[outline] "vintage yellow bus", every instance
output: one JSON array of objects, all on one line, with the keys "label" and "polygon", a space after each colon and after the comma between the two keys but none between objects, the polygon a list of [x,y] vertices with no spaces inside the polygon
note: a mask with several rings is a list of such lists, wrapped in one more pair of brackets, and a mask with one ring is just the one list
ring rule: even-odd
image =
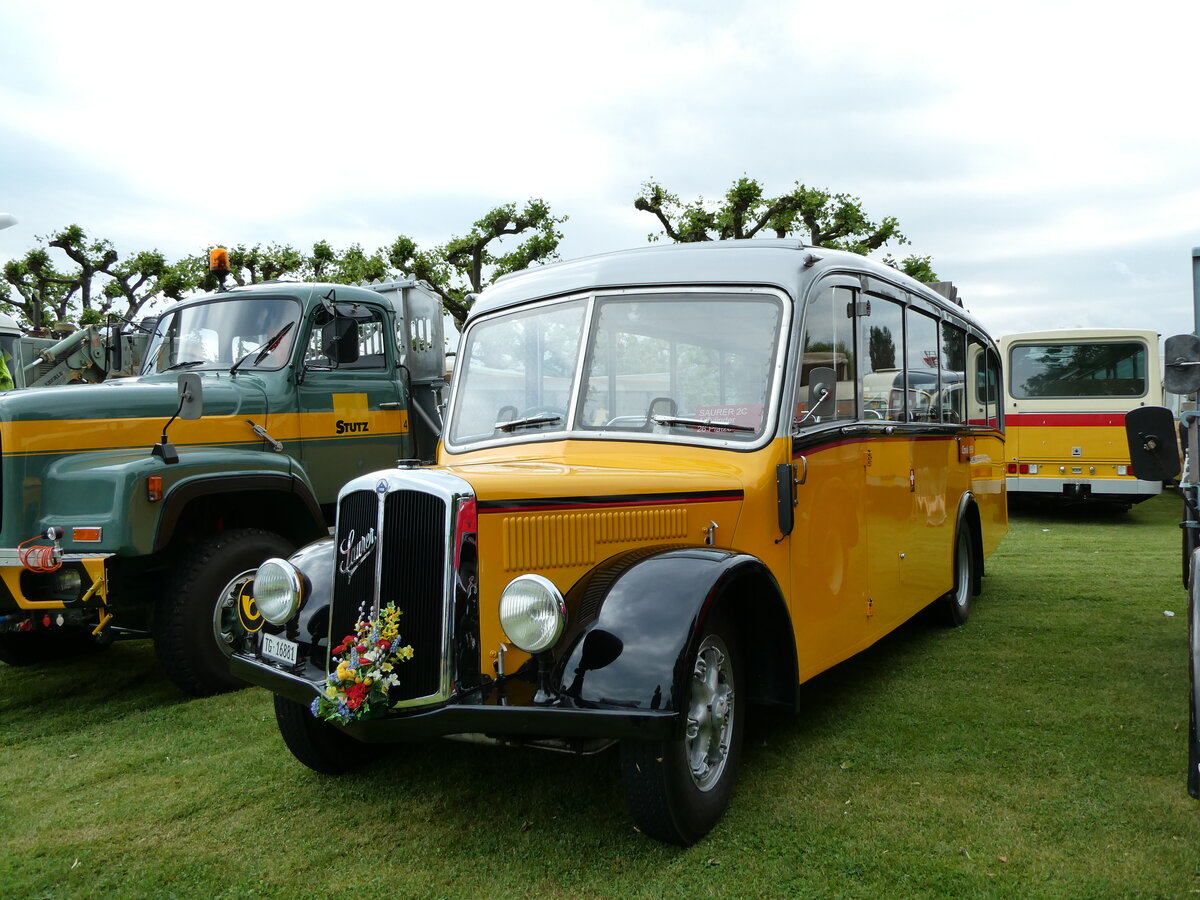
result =
[{"label": "vintage yellow bus", "polygon": [[1127,508],[1162,492],[1161,480],[1139,478],[1130,462],[1125,431],[1125,416],[1130,410],[1163,404],[1158,333],[1148,330],[1093,329],[1064,329],[1010,334],[999,341],[1006,371],[1005,390],[1007,488],[1010,498],[1061,503],[1096,503]]},{"label": "vintage yellow bus", "polygon": [[[637,827],[663,841],[685,844],[701,839],[722,815],[734,787],[746,714],[753,703],[799,708],[799,685],[865,648],[931,605],[949,625],[966,621],[988,557],[1007,529],[999,350],[976,319],[926,286],[863,257],[782,239],[652,247],[542,267],[505,277],[480,295],[463,332],[437,466],[403,465],[354,479],[340,493],[336,536],[260,568],[253,597],[267,624],[233,659],[236,673],[275,692],[279,730],[292,754],[317,771],[335,772],[364,758],[362,743],[447,736],[586,753],[618,744],[626,795]],[[388,653],[391,602],[398,606],[406,658],[382,677],[390,690],[352,680],[366,657],[378,663],[377,641],[353,636],[381,628]],[[868,408],[863,388],[886,370],[888,404]]]}]

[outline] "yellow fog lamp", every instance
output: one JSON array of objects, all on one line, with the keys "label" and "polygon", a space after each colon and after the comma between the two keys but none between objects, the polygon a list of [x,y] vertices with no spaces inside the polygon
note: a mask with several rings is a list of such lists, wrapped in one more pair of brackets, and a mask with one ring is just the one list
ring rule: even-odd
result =
[{"label": "yellow fog lamp", "polygon": [[271,558],[262,563],[257,570],[252,589],[254,599],[260,613],[265,620],[276,625],[284,624],[291,619],[299,608],[303,594],[303,580],[298,570],[287,561],[279,558]]},{"label": "yellow fog lamp", "polygon": [[557,641],[565,626],[567,615],[563,597],[554,584],[544,577],[533,574],[525,574],[515,579],[505,587],[500,597],[499,614],[501,624],[510,641],[520,649],[532,654],[548,649]]}]

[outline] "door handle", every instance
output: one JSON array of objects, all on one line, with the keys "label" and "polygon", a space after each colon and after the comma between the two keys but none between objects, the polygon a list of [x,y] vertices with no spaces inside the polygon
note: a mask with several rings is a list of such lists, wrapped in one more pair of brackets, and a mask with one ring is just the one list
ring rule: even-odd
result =
[{"label": "door handle", "polygon": [[402,404],[397,401],[386,401],[380,403],[380,410],[398,410],[402,409]]}]

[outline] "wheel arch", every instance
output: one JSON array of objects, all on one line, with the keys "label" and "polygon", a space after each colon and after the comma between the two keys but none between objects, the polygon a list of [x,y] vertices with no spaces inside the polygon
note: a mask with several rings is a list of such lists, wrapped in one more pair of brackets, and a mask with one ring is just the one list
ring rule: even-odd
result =
[{"label": "wheel arch", "polygon": [[581,707],[631,707],[680,710],[685,690],[687,659],[695,649],[706,622],[716,614],[733,623],[747,664],[741,688],[751,701],[794,708],[798,671],[790,616],[778,584],[762,561],[746,554],[712,548],[678,547],[639,551],[605,561],[571,590],[567,599],[577,618],[554,670],[560,694]]},{"label": "wheel arch", "polygon": [[314,495],[306,484],[292,475],[280,473],[238,473],[190,479],[174,486],[163,499],[154,535],[153,551],[161,551],[180,540],[188,541],[223,529],[237,527],[255,527],[274,532],[287,539],[295,546],[302,546],[327,534],[324,517]]}]

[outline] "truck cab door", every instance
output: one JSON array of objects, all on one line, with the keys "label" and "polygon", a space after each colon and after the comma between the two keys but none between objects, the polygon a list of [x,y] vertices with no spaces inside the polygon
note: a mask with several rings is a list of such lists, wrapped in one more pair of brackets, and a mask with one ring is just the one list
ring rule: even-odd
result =
[{"label": "truck cab door", "polygon": [[403,370],[396,363],[395,333],[383,309],[367,303],[338,304],[335,309],[319,308],[308,319],[302,366],[297,378],[301,447],[299,457],[322,505],[334,503],[340,487],[351,478],[374,470],[392,467],[398,459],[412,456],[405,388],[402,384]]}]

